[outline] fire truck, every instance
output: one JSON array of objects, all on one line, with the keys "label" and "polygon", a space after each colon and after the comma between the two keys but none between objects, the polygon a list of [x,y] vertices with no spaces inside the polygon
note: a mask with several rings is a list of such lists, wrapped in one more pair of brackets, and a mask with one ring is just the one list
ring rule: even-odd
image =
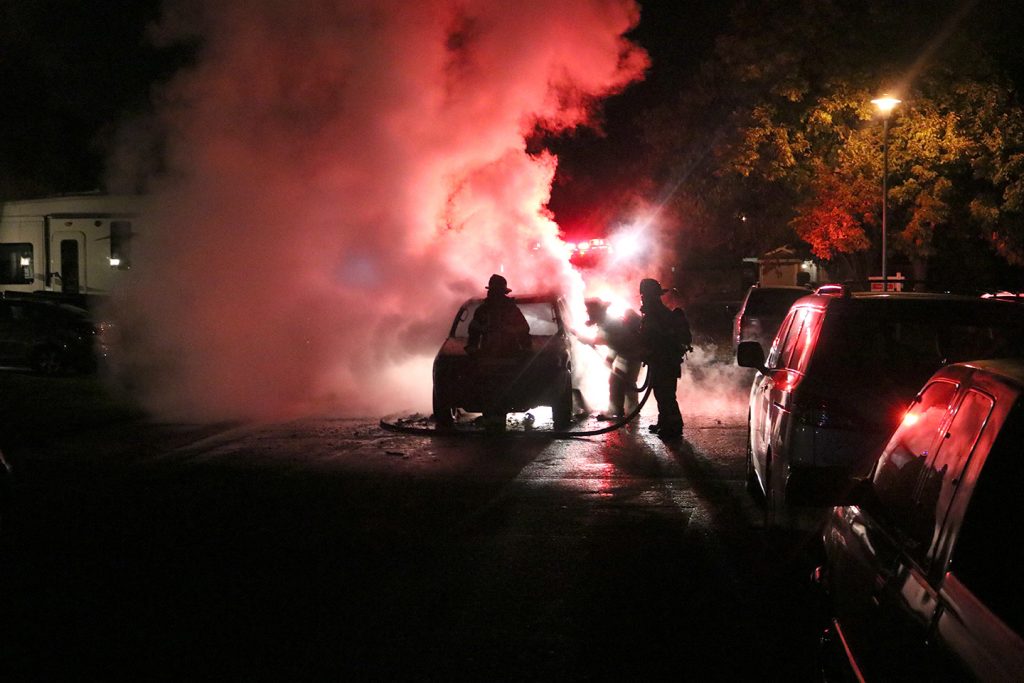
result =
[{"label": "fire truck", "polygon": [[604,238],[596,238],[566,243],[570,252],[569,261],[578,268],[590,268],[603,264],[611,250],[610,244]]},{"label": "fire truck", "polygon": [[109,294],[117,282],[131,267],[131,247],[145,203],[145,197],[130,195],[79,194],[37,199],[0,202],[0,292],[55,292],[67,295]]}]

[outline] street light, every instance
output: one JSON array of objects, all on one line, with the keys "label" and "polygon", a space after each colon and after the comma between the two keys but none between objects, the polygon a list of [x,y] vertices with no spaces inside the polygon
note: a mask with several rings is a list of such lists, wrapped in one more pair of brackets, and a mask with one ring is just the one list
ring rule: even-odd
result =
[{"label": "street light", "polygon": [[887,286],[887,187],[888,165],[888,125],[890,116],[893,110],[902,101],[887,95],[871,101],[878,109],[883,119],[883,164],[882,187],[882,241],[881,245],[882,289],[883,293],[888,291]]}]

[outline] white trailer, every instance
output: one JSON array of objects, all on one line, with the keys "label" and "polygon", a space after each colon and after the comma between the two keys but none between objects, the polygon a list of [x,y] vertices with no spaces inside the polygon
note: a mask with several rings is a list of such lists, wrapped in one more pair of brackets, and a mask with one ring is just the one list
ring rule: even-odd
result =
[{"label": "white trailer", "polygon": [[117,281],[131,266],[131,247],[145,203],[144,196],[84,194],[38,199],[0,202],[0,291],[21,292],[49,291],[72,295],[109,294]]}]

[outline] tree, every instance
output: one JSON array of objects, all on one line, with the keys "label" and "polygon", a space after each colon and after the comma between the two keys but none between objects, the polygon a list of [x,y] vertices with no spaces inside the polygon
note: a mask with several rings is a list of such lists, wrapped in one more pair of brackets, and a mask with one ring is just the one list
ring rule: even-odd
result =
[{"label": "tree", "polygon": [[[665,177],[674,176],[673,159],[690,158],[701,135],[713,140],[697,172],[690,172],[679,185],[678,202],[699,203],[725,241],[763,250],[795,237],[805,241],[817,258],[842,266],[849,276],[861,278],[878,270],[881,220],[882,126],[870,103],[882,84],[892,84],[904,101],[890,120],[887,222],[891,257],[923,280],[941,245],[982,241],[1009,263],[1024,265],[1024,116],[1009,81],[999,73],[981,46],[984,37],[966,31],[971,21],[951,30],[933,3],[911,2],[896,7],[876,0],[848,3],[823,1],[810,3],[739,2],[733,16],[733,28],[717,42],[715,53],[675,103],[647,117],[648,140]],[[733,217],[738,213],[774,229],[744,236]],[[904,53],[893,53],[892,45],[904,46]]]}]

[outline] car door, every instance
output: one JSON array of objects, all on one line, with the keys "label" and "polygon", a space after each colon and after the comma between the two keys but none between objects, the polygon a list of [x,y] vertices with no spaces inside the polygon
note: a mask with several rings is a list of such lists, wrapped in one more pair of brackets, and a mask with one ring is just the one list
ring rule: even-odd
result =
[{"label": "car door", "polygon": [[1024,593],[1021,589],[1019,568],[1024,560],[1024,508],[1016,503],[1024,470],[1024,460],[1019,456],[1024,439],[1024,407],[1018,403],[1019,389],[1005,386],[996,388],[997,405],[964,475],[946,526],[955,540],[949,564],[938,567],[942,581],[939,614],[933,638],[949,656],[948,670],[963,670],[966,677],[989,681],[1024,681]]},{"label": "car door", "polygon": [[958,388],[956,383],[944,380],[930,382],[922,391],[889,442],[879,460],[870,491],[861,505],[843,509],[844,522],[829,542],[835,616],[850,655],[868,679],[883,679],[892,676],[893,668],[903,666],[915,646],[906,612],[896,607],[902,602],[911,601],[918,605],[924,603],[927,591],[920,566],[928,550],[913,540],[911,533],[918,515],[915,498],[921,474],[949,419],[950,407],[955,404]]},{"label": "car door", "polygon": [[749,424],[754,465],[762,481],[765,482],[765,461],[770,441],[770,426],[772,422],[772,403],[770,390],[772,386],[771,370],[776,367],[796,312],[791,311],[781,325],[765,362],[767,372],[756,375],[751,387]]},{"label": "car door", "polygon": [[902,662],[911,663],[914,673],[940,674],[934,668],[938,663],[928,647],[940,600],[932,567],[935,561],[935,551],[953,497],[962,480],[962,474],[994,406],[994,398],[973,388],[962,394],[955,407],[951,419],[945,422],[918,478],[912,504],[901,532],[901,551],[896,569],[883,589],[880,608],[881,618],[889,630],[889,641],[898,645]]},{"label": "car door", "polygon": [[[814,336],[816,326],[820,321],[820,310],[807,306],[802,306],[792,310],[789,316],[791,320],[784,338],[779,336],[779,350],[767,379],[763,392],[765,409],[767,417],[763,436],[766,447],[766,475],[780,497],[785,469],[789,462],[789,437],[791,429],[791,421],[793,393],[803,377],[803,372]],[[770,450],[771,465],[767,463],[768,454]]]}]

